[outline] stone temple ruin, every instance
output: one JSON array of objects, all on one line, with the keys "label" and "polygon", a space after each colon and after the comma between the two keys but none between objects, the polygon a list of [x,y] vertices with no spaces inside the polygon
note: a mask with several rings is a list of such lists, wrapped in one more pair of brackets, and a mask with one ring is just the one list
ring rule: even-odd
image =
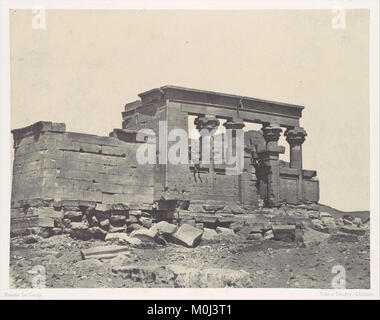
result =
[{"label": "stone temple ruin", "polygon": [[[84,239],[103,238],[109,233],[131,231],[158,221],[164,220],[180,225],[185,222],[197,226],[228,226],[238,216],[247,216],[258,212],[265,213],[266,208],[280,208],[286,206],[316,207],[319,199],[319,183],[314,170],[304,170],[302,166],[302,147],[306,134],[300,123],[303,106],[268,101],[240,96],[169,86],[165,86],[139,94],[140,100],[126,104],[122,116],[122,128],[114,129],[108,136],[98,136],[66,131],[65,124],[40,121],[27,127],[13,130],[14,144],[14,155],[11,212],[11,231],[13,235],[37,233],[47,236],[66,232]],[[220,119],[226,120],[224,126],[228,129],[242,129],[248,122],[262,125],[262,130],[245,132],[244,169],[240,175],[226,175],[226,165],[215,163],[212,157],[209,164],[194,165],[190,164],[139,164],[136,159],[136,150],[143,142],[136,140],[138,129],[149,128],[156,133],[158,143],[160,121],[167,121],[167,130],[181,128],[187,131],[189,115],[195,117],[196,128],[212,130],[220,125]],[[286,148],[277,144],[282,132],[286,137],[290,150],[290,162],[280,161],[279,156]],[[168,147],[176,143],[165,138]]]}]

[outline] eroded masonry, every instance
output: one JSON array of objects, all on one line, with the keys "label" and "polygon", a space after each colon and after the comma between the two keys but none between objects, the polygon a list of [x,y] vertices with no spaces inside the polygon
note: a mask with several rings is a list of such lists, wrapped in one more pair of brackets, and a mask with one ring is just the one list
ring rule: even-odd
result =
[{"label": "eroded masonry", "polygon": [[[82,223],[79,228],[89,228],[80,235],[85,238],[102,237],[109,232],[127,232],[135,222],[135,217],[146,215],[157,221],[166,220],[180,224],[184,222],[201,223],[227,223],[233,215],[254,213],[264,207],[298,206],[314,207],[319,201],[319,185],[315,171],[302,169],[302,145],[305,140],[306,132],[300,125],[303,106],[267,101],[253,98],[168,86],[141,93],[139,100],[126,105],[122,115],[122,128],[114,129],[108,137],[66,132],[65,123],[39,122],[27,127],[13,130],[14,144],[14,156],[11,213],[11,232],[17,234],[43,231],[48,235],[57,234],[72,229],[73,223]],[[226,175],[226,165],[215,163],[212,158],[209,164],[194,165],[190,164],[139,164],[136,159],[136,150],[143,142],[136,140],[138,129],[149,128],[155,132],[158,142],[160,121],[167,121],[167,132],[174,128],[181,128],[187,131],[189,115],[195,117],[195,128],[211,130],[219,126],[221,119],[225,119],[224,127],[231,130],[242,129],[248,122],[262,125],[262,129],[245,131],[244,168],[240,175]],[[278,140],[283,133],[290,149],[290,162],[280,161],[279,155],[285,152],[285,147],[278,145]],[[168,148],[176,142],[165,140]]]}]

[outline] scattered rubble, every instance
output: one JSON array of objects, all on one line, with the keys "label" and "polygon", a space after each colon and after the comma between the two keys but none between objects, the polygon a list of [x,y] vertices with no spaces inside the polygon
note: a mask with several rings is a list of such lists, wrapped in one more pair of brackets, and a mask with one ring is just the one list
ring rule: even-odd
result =
[{"label": "scattered rubble", "polygon": [[[290,253],[293,260],[287,260],[292,269],[315,263],[298,272],[304,272],[305,276],[292,273],[286,281],[281,283],[282,287],[323,287],[326,276],[316,276],[317,268],[332,264],[340,257],[342,266],[351,259],[363,259],[357,264],[367,266],[369,259],[369,219],[362,223],[349,216],[335,218],[327,214],[312,210],[302,209],[303,214],[288,215],[283,207],[278,210],[266,210],[266,214],[245,213],[237,215],[222,213],[199,214],[182,210],[179,215],[167,221],[152,212],[130,209],[98,211],[82,207],[82,211],[76,211],[73,206],[69,210],[63,211],[61,225],[56,216],[52,219],[43,219],[43,226],[28,236],[12,238],[11,259],[12,272],[17,272],[15,286],[29,286],[20,280],[20,272],[36,264],[45,264],[53,270],[54,277],[49,280],[50,286],[55,287],[57,283],[67,283],[72,276],[79,281],[71,284],[76,287],[89,287],[93,282],[92,277],[106,287],[130,286],[135,287],[147,286],[158,287],[239,287],[281,285],[279,281],[291,268],[282,265],[284,260]],[[18,258],[19,254],[13,254],[23,247],[27,248],[21,255],[33,252],[27,260]],[[366,274],[370,272],[366,268],[363,274],[354,283],[367,283]],[[75,274],[65,277],[70,271],[69,266],[73,266]],[[325,262],[321,254],[321,250],[328,255]],[[278,274],[272,278],[273,267]],[[349,247],[351,251],[338,251]],[[291,212],[298,212],[296,208],[292,208]]]},{"label": "scattered rubble", "polygon": [[147,286],[153,287],[156,285],[169,285],[178,288],[213,288],[236,287],[252,287],[252,282],[249,273],[242,270],[220,269],[216,268],[208,269],[189,268],[179,265],[161,265],[144,266],[131,265],[127,266],[114,266],[111,271],[117,274],[121,274],[124,279],[130,279],[135,282],[139,282]]},{"label": "scattered rubble", "polygon": [[120,254],[120,253],[129,252],[129,248],[125,246],[121,246],[111,245],[109,246],[99,246],[81,250],[81,255],[83,259],[108,259],[113,258]]}]

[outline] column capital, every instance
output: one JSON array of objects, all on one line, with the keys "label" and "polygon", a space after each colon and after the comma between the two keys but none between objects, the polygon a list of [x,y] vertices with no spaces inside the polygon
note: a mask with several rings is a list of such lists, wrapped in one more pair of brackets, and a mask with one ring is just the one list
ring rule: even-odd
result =
[{"label": "column capital", "polygon": [[231,130],[241,129],[245,127],[245,125],[242,119],[237,118],[233,118],[231,119],[230,119],[223,124],[226,129],[233,129]]},{"label": "column capital", "polygon": [[282,130],[283,129],[279,126],[275,124],[274,125],[270,124],[272,125],[265,126],[261,129],[263,132],[263,136],[266,142],[276,142],[279,140]]},{"label": "column capital", "polygon": [[199,116],[194,120],[194,124],[195,124],[197,129],[199,130],[206,129],[210,131],[219,126],[220,122],[214,115],[207,115],[203,116]]},{"label": "column capital", "polygon": [[285,134],[287,142],[291,145],[302,145],[305,140],[305,136],[306,138],[307,134],[304,128],[300,127],[294,127],[296,128],[288,129],[286,130]]}]

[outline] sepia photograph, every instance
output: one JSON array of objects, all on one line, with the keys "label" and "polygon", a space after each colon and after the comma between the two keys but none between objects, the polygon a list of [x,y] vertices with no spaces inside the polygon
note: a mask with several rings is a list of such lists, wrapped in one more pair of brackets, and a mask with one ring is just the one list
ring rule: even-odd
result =
[{"label": "sepia photograph", "polygon": [[[175,287],[182,298],[202,297],[199,288],[213,289],[216,297],[250,299],[272,296],[285,297],[292,291],[297,298],[305,288],[304,297],[331,298],[379,298],[378,103],[378,29],[378,3],[374,1],[301,1],[264,4],[258,1],[186,5],[178,2],[149,4],[130,2],[79,2],[66,4],[61,1],[42,3],[9,1],[2,8],[2,32],[8,45],[2,49],[1,62],[7,71],[2,78],[2,149],[5,153],[2,162],[1,280],[2,299],[21,298],[20,291],[51,298],[49,289],[95,289],[93,298],[118,292],[122,298],[151,297],[163,299],[177,295],[164,289]],[[241,288],[252,291],[232,291]]]}]

